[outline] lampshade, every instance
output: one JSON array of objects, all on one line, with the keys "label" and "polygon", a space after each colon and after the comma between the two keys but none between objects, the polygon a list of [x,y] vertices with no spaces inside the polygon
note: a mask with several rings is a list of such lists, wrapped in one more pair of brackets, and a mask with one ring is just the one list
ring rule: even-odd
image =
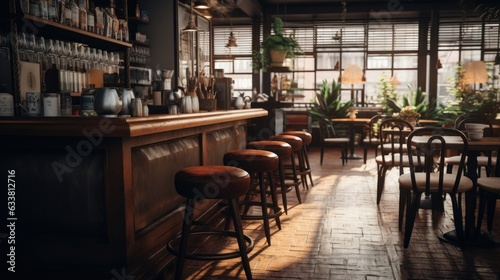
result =
[{"label": "lampshade", "polygon": [[336,62],[333,69],[335,71],[339,71],[340,69],[340,63],[341,62],[337,61]]},{"label": "lampshade", "polygon": [[393,75],[390,80],[389,82],[394,86],[397,86],[401,84],[399,80],[398,80],[396,75]]},{"label": "lampshade", "polygon": [[211,13],[208,9],[203,9],[205,10],[201,10],[200,12],[202,16],[208,19],[211,19],[212,18],[212,14]]},{"label": "lampshade", "polygon": [[210,8],[208,2],[209,1],[195,1],[194,8],[199,9],[208,9]]},{"label": "lampshade", "polygon": [[364,74],[361,68],[358,66],[354,64],[349,64],[351,65],[347,65],[340,79],[342,84],[364,84],[363,77],[364,79]]},{"label": "lampshade", "polygon": [[436,69],[442,69],[443,67],[443,66],[441,62],[439,58],[436,62]]},{"label": "lampshade", "polygon": [[462,81],[465,84],[469,84],[484,83],[488,81],[488,77],[486,65],[484,61],[476,61],[474,62],[470,62],[464,65],[464,70],[463,74]]},{"label": "lampshade", "polygon": [[182,31],[189,32],[194,32],[198,31],[198,29],[193,19],[194,18],[191,14],[190,19],[190,20],[186,26]]},{"label": "lampshade", "polygon": [[181,31],[188,32],[194,32],[198,31],[197,25],[195,24],[194,20],[194,16],[192,10],[192,4],[190,4],[190,19],[188,23],[184,29]]},{"label": "lampshade", "polygon": [[236,37],[235,37],[233,32],[231,30],[228,40],[228,44],[227,42],[226,47],[230,48],[231,47],[236,47],[238,46],[236,42]]}]

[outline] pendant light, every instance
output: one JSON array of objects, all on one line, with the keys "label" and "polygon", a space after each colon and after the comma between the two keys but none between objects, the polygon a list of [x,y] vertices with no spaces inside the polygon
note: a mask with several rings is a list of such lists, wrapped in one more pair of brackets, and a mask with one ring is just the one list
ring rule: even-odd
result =
[{"label": "pendant light", "polygon": [[212,14],[211,13],[208,9],[205,9],[200,11],[202,16],[206,18],[206,19],[210,19],[212,18]]},{"label": "pendant light", "polygon": [[194,8],[197,9],[208,9],[210,8],[208,2],[209,1],[195,1]]},{"label": "pendant light", "polygon": [[192,9],[193,7],[192,2],[190,2],[190,19],[187,25],[182,31],[187,32],[194,32],[198,31],[198,28],[194,21],[194,17]]},{"label": "pendant light", "polygon": [[340,62],[337,60],[334,66],[333,70],[335,71],[339,71],[340,69]]},{"label": "pendant light", "polygon": [[436,69],[442,69],[443,67],[442,63],[441,63],[440,59],[437,59],[436,64]]},{"label": "pendant light", "polygon": [[228,39],[228,42],[225,47],[229,48],[234,47],[238,47],[237,43],[236,42],[236,37],[234,35],[233,31],[231,31]]}]

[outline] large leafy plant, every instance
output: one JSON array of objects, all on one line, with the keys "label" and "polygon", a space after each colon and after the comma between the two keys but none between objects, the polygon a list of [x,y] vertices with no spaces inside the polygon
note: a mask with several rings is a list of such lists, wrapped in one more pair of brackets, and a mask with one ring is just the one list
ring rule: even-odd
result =
[{"label": "large leafy plant", "polygon": [[341,88],[341,83],[336,83],[334,79],[330,85],[327,80],[323,80],[319,93],[316,93],[316,98],[312,100],[313,106],[309,111],[310,115],[317,120],[326,118],[328,119],[344,117],[348,115],[350,108],[352,108],[354,104],[354,100],[350,100],[346,102],[341,102],[341,96],[340,92]]}]

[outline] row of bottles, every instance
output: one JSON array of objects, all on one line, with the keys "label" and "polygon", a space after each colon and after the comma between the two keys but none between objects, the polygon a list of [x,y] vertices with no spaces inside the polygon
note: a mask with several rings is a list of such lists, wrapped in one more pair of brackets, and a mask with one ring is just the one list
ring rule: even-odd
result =
[{"label": "row of bottles", "polygon": [[129,35],[128,24],[125,19],[118,19],[114,6],[108,7],[95,7],[93,0],[21,0],[21,8],[23,13],[28,14],[48,20],[60,23],[69,26],[77,28],[111,38],[123,41],[129,41]]}]

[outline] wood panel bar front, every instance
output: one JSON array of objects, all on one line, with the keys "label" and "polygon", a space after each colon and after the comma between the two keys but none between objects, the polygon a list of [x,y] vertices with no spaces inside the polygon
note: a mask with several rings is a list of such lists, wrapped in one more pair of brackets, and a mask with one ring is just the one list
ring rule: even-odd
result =
[{"label": "wood panel bar front", "polygon": [[[57,279],[111,279],[124,273],[137,279],[150,279],[168,269],[173,258],[165,248],[165,244],[180,231],[183,213],[183,200],[175,191],[173,180],[175,173],[185,166],[211,164],[222,164],[223,154],[229,150],[245,148],[247,139],[246,127],[249,119],[267,116],[267,111],[260,109],[249,109],[178,115],[158,115],[140,118],[92,118],[70,117],[40,118],[6,118],[0,120],[0,166],[2,171],[15,170],[15,203],[16,231],[15,260],[18,275],[35,276],[45,275]],[[200,220],[215,207],[215,203],[202,205],[195,215]],[[1,201],[7,201],[7,191],[1,193]],[[0,218],[6,221],[8,212],[2,211]],[[7,228],[2,228],[0,233],[8,235]]]}]

